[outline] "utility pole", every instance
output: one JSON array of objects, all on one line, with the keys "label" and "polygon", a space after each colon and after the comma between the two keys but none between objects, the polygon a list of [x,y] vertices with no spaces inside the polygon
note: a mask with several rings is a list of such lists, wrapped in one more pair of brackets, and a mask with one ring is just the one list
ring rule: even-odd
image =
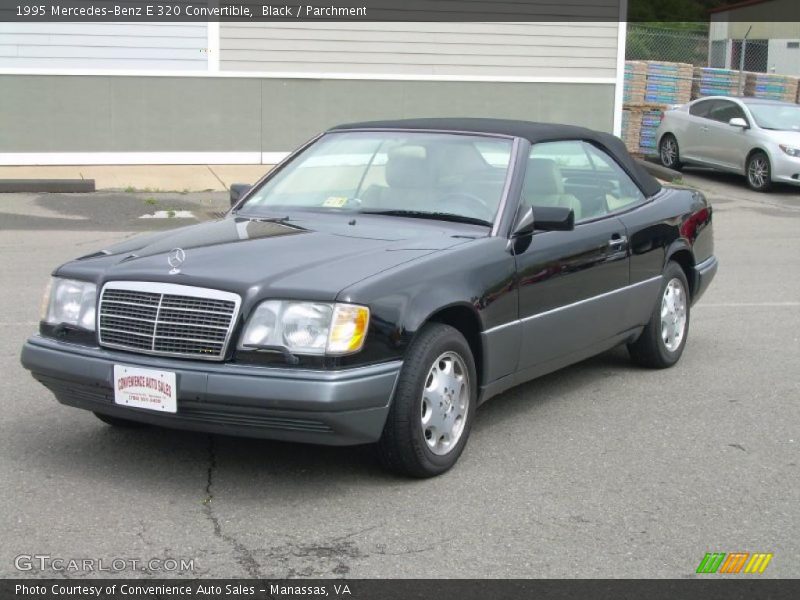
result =
[{"label": "utility pole", "polygon": [[740,49],[739,66],[739,95],[744,97],[744,71],[745,57],[747,45],[747,40],[750,33],[752,29],[752,24],[746,32],[742,40]]}]

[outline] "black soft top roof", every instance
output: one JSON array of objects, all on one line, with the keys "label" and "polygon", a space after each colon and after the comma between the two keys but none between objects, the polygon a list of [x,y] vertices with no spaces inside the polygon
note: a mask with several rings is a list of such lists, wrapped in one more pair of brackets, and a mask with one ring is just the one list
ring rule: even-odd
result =
[{"label": "black soft top roof", "polygon": [[330,131],[360,129],[396,129],[448,131],[503,135],[523,138],[533,143],[549,141],[576,140],[585,140],[603,148],[616,159],[636,182],[644,193],[649,197],[662,189],[660,183],[633,160],[621,140],[610,134],[570,125],[487,118],[424,118],[420,119],[386,120],[344,124],[333,127]]}]

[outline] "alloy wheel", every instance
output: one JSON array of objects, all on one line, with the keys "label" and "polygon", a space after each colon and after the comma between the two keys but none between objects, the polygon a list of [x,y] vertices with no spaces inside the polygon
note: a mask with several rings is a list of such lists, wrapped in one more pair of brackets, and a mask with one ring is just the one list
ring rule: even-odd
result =
[{"label": "alloy wheel", "polygon": [[750,184],[755,188],[761,188],[765,186],[769,180],[769,165],[767,159],[762,156],[758,156],[750,160],[747,174]]},{"label": "alloy wheel", "polygon": [[674,165],[677,159],[678,150],[676,141],[671,137],[666,137],[661,144],[661,159],[664,166],[670,167]]}]

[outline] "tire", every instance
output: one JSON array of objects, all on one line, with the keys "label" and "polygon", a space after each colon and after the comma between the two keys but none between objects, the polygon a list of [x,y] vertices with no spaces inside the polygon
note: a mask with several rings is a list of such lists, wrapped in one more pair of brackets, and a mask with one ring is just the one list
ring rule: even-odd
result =
[{"label": "tire", "polygon": [[[651,368],[668,368],[677,363],[683,352],[688,338],[690,318],[690,293],[686,276],[682,268],[676,262],[670,261],[664,271],[663,281],[659,292],[658,301],[649,321],[639,338],[627,346],[633,361],[639,365]],[[675,334],[680,326],[680,336]],[[665,327],[667,336],[665,340]]]},{"label": "tire", "polygon": [[92,413],[100,420],[108,425],[123,428],[139,428],[146,427],[148,424],[112,416],[97,412]]},{"label": "tire", "polygon": [[768,157],[764,152],[758,151],[751,154],[747,160],[745,172],[748,185],[752,190],[760,192],[768,192],[772,188],[771,171],[771,165]]},{"label": "tire", "polygon": [[427,478],[446,472],[457,462],[466,444],[477,405],[477,378],[474,360],[469,345],[461,333],[451,326],[438,323],[428,323],[420,332],[409,348],[397,384],[390,411],[380,440],[377,445],[378,455],[384,467],[397,473],[418,478]]},{"label": "tire", "polygon": [[668,133],[661,137],[659,144],[659,157],[661,164],[665,167],[675,170],[681,170],[683,165],[680,161],[680,157],[679,148],[677,140],[673,134]]}]

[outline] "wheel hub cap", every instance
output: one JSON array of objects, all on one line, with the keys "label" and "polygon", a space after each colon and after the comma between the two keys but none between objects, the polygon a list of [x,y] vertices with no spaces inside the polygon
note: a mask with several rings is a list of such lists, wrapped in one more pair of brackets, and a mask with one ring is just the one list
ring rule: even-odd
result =
[{"label": "wheel hub cap", "polygon": [[664,163],[668,164],[672,164],[674,160],[676,155],[676,151],[675,144],[671,139],[665,141],[662,145],[662,159]]},{"label": "wheel hub cap", "polygon": [[751,184],[756,187],[760,187],[763,186],[767,179],[768,175],[768,167],[766,163],[763,159],[755,159],[750,164],[748,174]]},{"label": "wheel hub cap", "polygon": [[421,422],[424,438],[430,450],[436,455],[446,455],[456,446],[463,432],[468,410],[470,393],[468,372],[464,360],[455,352],[445,352],[433,363],[426,378],[421,400]]},{"label": "wheel hub cap", "polygon": [[661,333],[664,344],[668,351],[673,352],[679,348],[685,334],[687,315],[687,296],[682,282],[678,278],[673,278],[668,282],[662,298],[661,311]]}]

